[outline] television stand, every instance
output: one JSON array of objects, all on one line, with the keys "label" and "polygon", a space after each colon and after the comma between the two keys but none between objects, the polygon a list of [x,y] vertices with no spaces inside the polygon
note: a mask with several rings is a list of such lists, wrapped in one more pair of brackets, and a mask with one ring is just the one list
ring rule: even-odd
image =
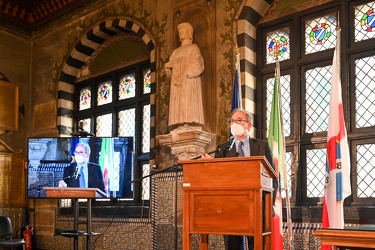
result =
[{"label": "television stand", "polygon": [[[91,231],[91,207],[92,199],[103,196],[103,192],[101,190],[94,188],[62,188],[48,187],[44,187],[44,190],[46,190],[46,197],[50,198],[67,199],[73,199],[74,205],[74,226],[73,230],[68,230],[65,232],[62,230],[55,230],[55,235],[60,235],[66,237],[74,237],[74,250],[78,250],[78,237],[86,237],[86,249],[89,250],[91,249],[91,236],[101,235],[99,233],[95,233]],[[86,232],[78,231],[79,211],[79,203],[78,199],[87,199],[87,207]]]}]

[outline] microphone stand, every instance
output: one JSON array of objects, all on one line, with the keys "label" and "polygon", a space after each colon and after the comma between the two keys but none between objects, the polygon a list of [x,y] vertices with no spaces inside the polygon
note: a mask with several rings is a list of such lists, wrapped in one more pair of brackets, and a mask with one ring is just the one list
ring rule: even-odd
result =
[{"label": "microphone stand", "polygon": [[52,181],[48,183],[46,183],[42,185],[38,185],[34,187],[28,189],[28,192],[36,189],[38,191],[38,195],[39,199],[41,197],[40,194],[41,196],[41,191],[43,188],[43,187],[47,186],[54,185],[55,182],[59,182],[59,181],[71,178],[73,178],[76,176],[72,175],[71,176],[67,176],[63,178],[58,181]]},{"label": "microphone stand", "polygon": [[[181,164],[173,164],[173,165],[169,167],[155,172],[145,176],[135,179],[134,180],[129,182],[129,183],[133,183],[138,182],[144,179],[152,176],[158,174],[165,172],[166,172],[173,169],[179,170],[183,169],[181,168]],[[206,153],[209,154],[210,154],[218,152],[226,148],[218,148],[217,150],[213,150],[213,151]],[[198,156],[190,159],[188,160],[196,160],[201,158],[203,156],[201,155]]]}]

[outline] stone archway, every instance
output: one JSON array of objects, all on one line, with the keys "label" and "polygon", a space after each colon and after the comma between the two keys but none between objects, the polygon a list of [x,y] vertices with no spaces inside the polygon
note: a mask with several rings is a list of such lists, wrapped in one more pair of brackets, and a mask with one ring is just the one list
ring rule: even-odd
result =
[{"label": "stone archway", "polygon": [[[123,19],[110,19],[102,22],[96,25],[86,32],[82,38],[77,43],[71,51],[68,56],[62,67],[61,73],[58,79],[58,102],[57,125],[60,136],[65,136],[70,135],[73,131],[74,90],[74,85],[82,70],[85,63],[101,45],[109,39],[117,35],[129,33],[139,37],[150,51],[150,64],[155,65],[156,52],[154,43],[144,29],[132,21]],[[151,74],[152,78],[151,87],[152,91],[150,99],[151,110],[155,110],[155,100],[154,96],[155,84],[155,67],[151,67]],[[155,124],[151,123],[150,131],[155,131]],[[155,140],[155,133],[151,132],[151,141]],[[155,116],[155,112],[151,112],[152,116]],[[151,121],[155,120],[155,117],[151,117]],[[153,142],[151,145],[155,145]]]}]

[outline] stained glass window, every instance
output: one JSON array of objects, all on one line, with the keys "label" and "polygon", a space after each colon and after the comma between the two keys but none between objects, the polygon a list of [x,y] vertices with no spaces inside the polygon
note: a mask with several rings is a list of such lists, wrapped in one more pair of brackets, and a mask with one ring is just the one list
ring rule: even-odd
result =
[{"label": "stained glass window", "polygon": [[[132,151],[125,154],[116,154],[113,159],[115,163],[113,176],[115,181],[120,179],[127,180],[119,187],[113,187],[125,190],[126,195],[118,196],[115,203],[110,200],[99,199],[97,203],[104,211],[106,206],[132,206],[132,210],[139,212],[141,217],[144,211],[148,211],[148,206],[150,202],[150,178],[146,178],[141,181],[132,181],[141,177],[149,174],[151,170],[150,163],[151,127],[151,111],[150,98],[152,90],[152,80],[153,72],[151,72],[150,63],[148,59],[136,62],[132,59],[133,63],[126,66],[101,75],[95,76],[83,81],[77,82],[75,88],[75,103],[79,97],[80,105],[75,105],[74,116],[75,131],[78,127],[78,120],[86,124],[83,128],[84,131],[99,137],[132,137],[133,146],[128,148]],[[119,145],[115,144],[115,150],[123,150]],[[98,157],[98,152],[93,152],[93,156]],[[128,216],[125,212],[120,216]],[[125,160],[122,156],[127,155]],[[81,95],[83,100],[81,105]],[[123,62],[127,64],[130,62]]]},{"label": "stained glass window", "polygon": [[91,108],[91,87],[85,87],[80,90],[79,105],[79,110],[83,110]]},{"label": "stained glass window", "polygon": [[[282,76],[290,76],[289,81],[289,94],[284,88],[281,76],[281,84],[284,130],[289,124],[290,128],[290,135],[285,138],[292,165],[290,174],[293,187],[292,200],[301,205],[321,205],[321,199],[324,195],[328,124],[331,98],[332,64],[336,43],[340,41],[340,61],[341,71],[338,77],[341,81],[341,92],[343,109],[351,159],[350,164],[352,191],[352,198],[344,200],[346,204],[373,204],[375,196],[374,181],[374,172],[375,160],[374,156],[375,138],[375,69],[375,0],[364,0],[358,1],[335,1],[321,8],[317,7],[312,11],[301,11],[297,13],[292,13],[277,23],[273,20],[268,23],[264,20],[259,27],[257,37],[264,37],[267,41],[261,40],[257,41],[267,53],[256,53],[261,56],[256,67],[258,100],[262,100],[259,108],[261,112],[257,113],[261,126],[259,134],[265,138],[269,128],[270,97],[273,84],[273,78],[275,55],[279,56]],[[337,28],[341,28],[341,40],[337,41]],[[287,44],[274,37],[284,37]],[[283,57],[288,51],[290,56],[289,60]]]},{"label": "stained glass window", "polygon": [[331,15],[323,16],[305,22],[305,35],[306,33],[305,42],[305,53],[310,54],[315,52],[322,51],[335,47],[336,41],[336,34],[337,22],[336,13]]},{"label": "stained glass window", "polygon": [[355,40],[356,42],[370,39],[375,37],[375,2],[369,2],[369,3],[361,5],[355,6],[355,17],[353,21],[354,21],[355,33]]},{"label": "stained glass window", "polygon": [[143,92],[145,94],[151,93],[151,70],[149,69],[145,70],[144,70],[143,74],[144,76],[144,80],[143,78],[144,83]]},{"label": "stained glass window", "polygon": [[107,81],[100,84],[99,83],[98,89],[98,93],[97,100],[98,106],[110,103],[112,102],[112,83],[111,81]]},{"label": "stained glass window", "polygon": [[136,82],[135,77],[135,73],[131,73],[125,75],[120,78],[119,93],[119,99],[122,100],[130,98],[135,97]]},{"label": "stained glass window", "polygon": [[285,29],[280,29],[266,34],[266,60],[267,64],[270,64],[276,62],[276,57],[280,61],[286,60],[290,58],[290,48],[289,33],[289,29],[287,28],[283,28]]}]

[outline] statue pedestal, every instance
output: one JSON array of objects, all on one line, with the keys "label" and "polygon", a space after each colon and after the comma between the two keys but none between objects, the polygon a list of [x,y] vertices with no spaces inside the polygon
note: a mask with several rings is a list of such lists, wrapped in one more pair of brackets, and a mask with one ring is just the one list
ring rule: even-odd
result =
[{"label": "statue pedestal", "polygon": [[191,127],[187,125],[179,127],[168,134],[164,135],[160,135],[156,137],[161,145],[169,146],[172,150],[171,153],[176,156],[180,160],[188,160],[203,154],[205,153],[205,147],[211,143],[212,139],[215,135],[209,133],[195,127]]}]

